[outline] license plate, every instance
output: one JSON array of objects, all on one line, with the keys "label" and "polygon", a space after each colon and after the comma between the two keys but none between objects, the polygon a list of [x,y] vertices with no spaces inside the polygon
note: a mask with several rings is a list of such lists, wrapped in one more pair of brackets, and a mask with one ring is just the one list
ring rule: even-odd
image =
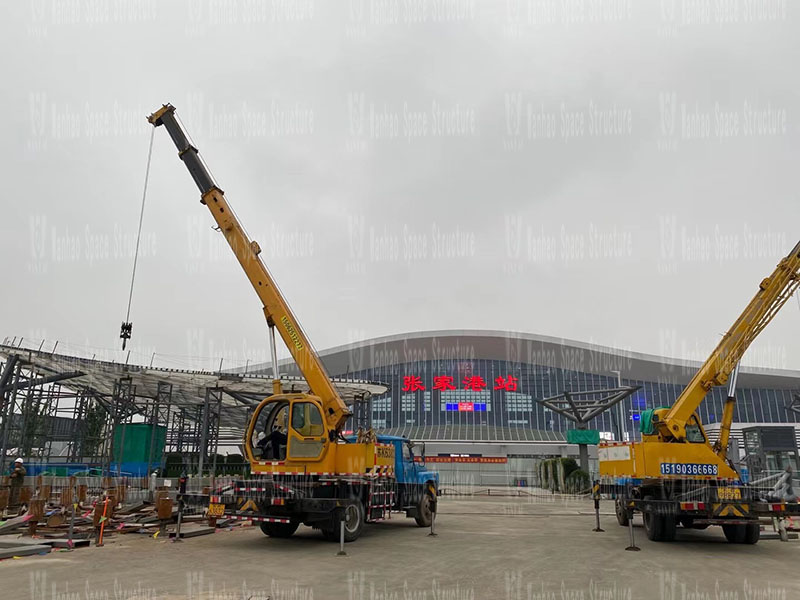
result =
[{"label": "license plate", "polygon": [[220,503],[210,503],[208,507],[208,517],[221,517],[224,515],[225,505]]},{"label": "license plate", "polygon": [[722,487],[717,489],[717,495],[718,499],[723,500],[741,500],[741,489],[736,487]]}]

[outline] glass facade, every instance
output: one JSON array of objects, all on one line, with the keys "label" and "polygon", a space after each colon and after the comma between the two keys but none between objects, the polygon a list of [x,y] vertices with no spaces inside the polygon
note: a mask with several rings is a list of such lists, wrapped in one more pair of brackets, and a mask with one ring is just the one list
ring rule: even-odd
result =
[{"label": "glass facade", "polygon": [[[521,428],[563,433],[574,426],[563,417],[547,409],[536,401],[568,391],[586,391],[617,387],[616,375],[602,375],[553,367],[509,362],[501,360],[471,359],[467,360],[432,360],[390,365],[348,373],[350,378],[388,383],[391,391],[372,400],[373,427],[399,429],[415,427],[464,426],[494,428]],[[791,390],[739,387],[736,400],[735,422],[796,423],[798,415],[786,408],[792,400]],[[642,386],[637,392],[623,401],[624,427],[628,433],[628,439],[638,439],[638,417],[645,409],[670,406],[682,391],[684,385],[629,379],[623,372],[622,384]],[[698,410],[704,425],[720,421],[727,389],[721,386],[713,389]],[[607,411],[590,422],[591,428],[610,433],[617,430],[611,415]]]}]

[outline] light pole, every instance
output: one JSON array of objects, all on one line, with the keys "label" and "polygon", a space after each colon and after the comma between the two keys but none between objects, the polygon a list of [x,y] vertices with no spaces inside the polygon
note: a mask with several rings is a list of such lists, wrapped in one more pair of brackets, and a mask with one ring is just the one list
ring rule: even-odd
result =
[{"label": "light pole", "polygon": [[[624,412],[623,401],[619,402],[616,409],[617,415],[617,419],[619,427],[619,433],[620,439],[617,441],[626,441],[624,440],[626,429],[626,423],[624,419]],[[617,385],[620,389],[622,386],[621,371],[617,370],[612,370],[611,373],[616,374],[617,378]]]}]

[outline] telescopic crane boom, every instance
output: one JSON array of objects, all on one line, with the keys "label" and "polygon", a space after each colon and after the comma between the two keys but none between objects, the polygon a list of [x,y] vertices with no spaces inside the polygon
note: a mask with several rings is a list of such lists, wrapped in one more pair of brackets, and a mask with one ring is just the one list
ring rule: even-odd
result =
[{"label": "telescopic crane boom", "polygon": [[[686,437],[686,425],[712,387],[724,385],[749,346],[783,306],[800,284],[800,241],[789,254],[779,262],[773,273],[762,281],[756,294],[668,411],[659,416],[658,433],[661,441],[684,441]],[[729,431],[733,416],[733,402],[727,401],[719,431]]]},{"label": "telescopic crane boom", "polygon": [[333,385],[322,363],[260,257],[261,250],[257,242],[250,239],[225,198],[224,193],[217,185],[177,118],[174,107],[168,103],[147,118],[155,126],[164,126],[178,149],[178,153],[201,192],[201,203],[207,206],[264,306],[263,311],[270,329],[270,343],[272,356],[274,393],[281,394],[274,335],[275,326],[310,388],[312,393],[320,398],[327,426],[332,436],[340,432],[351,413]]}]

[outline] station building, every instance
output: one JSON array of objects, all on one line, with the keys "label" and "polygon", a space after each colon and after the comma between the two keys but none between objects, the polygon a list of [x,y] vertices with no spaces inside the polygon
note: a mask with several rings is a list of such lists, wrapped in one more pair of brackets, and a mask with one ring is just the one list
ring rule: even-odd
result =
[{"label": "station building", "polygon": [[[476,485],[511,479],[530,470],[532,457],[577,456],[577,446],[565,443],[565,432],[575,426],[537,401],[567,392],[609,389],[622,386],[640,386],[638,391],[588,424],[607,440],[618,438],[620,429],[624,440],[637,440],[639,421],[643,410],[671,405],[700,366],[699,362],[650,355],[535,334],[497,331],[452,330],[417,332],[376,338],[324,350],[320,354],[331,376],[388,383],[387,393],[371,398],[371,424],[376,430],[405,436],[424,443],[429,460],[442,463],[439,470],[473,471]],[[742,367],[739,374],[733,436],[740,439],[748,425],[786,425],[797,428],[800,406],[800,371]],[[698,410],[702,421],[712,433],[721,416],[727,389],[715,387]],[[293,367],[286,361],[281,368],[294,375]]]}]

